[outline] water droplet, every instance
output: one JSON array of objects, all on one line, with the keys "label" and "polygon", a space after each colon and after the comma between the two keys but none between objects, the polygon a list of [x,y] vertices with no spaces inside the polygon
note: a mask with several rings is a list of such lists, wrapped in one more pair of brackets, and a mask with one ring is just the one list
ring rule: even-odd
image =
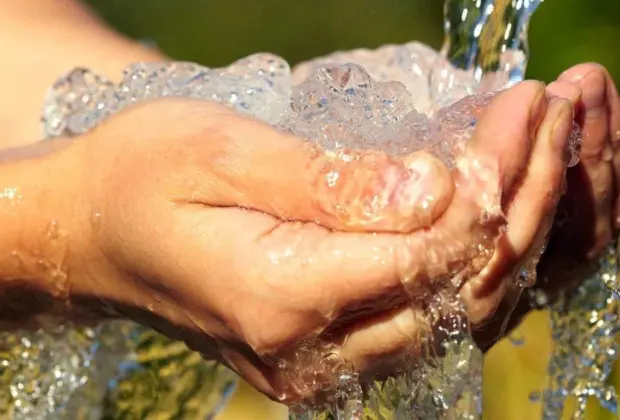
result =
[{"label": "water droplet", "polygon": [[332,188],[335,187],[340,177],[340,173],[339,172],[335,170],[331,170],[326,174],[327,185]]}]

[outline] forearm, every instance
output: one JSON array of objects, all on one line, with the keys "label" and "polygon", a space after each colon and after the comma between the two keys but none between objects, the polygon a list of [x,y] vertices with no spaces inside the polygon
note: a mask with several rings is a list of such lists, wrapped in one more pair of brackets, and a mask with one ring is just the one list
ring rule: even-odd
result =
[{"label": "forearm", "polygon": [[98,19],[90,10],[75,0],[6,0],[0,9],[0,45],[4,51],[0,59],[0,148],[23,144],[38,140],[41,134],[40,117],[41,109],[46,92],[55,80],[76,66],[86,67],[112,79],[117,79],[125,66],[131,62],[161,60],[163,56],[115,32]]},{"label": "forearm", "polygon": [[71,234],[73,230],[75,201],[69,197],[74,195],[68,182],[58,186],[58,179],[75,179],[77,168],[57,162],[63,155],[57,149],[68,147],[68,141],[64,139],[32,146],[17,153],[0,154],[0,222],[2,237],[0,244],[0,329],[27,326],[41,315],[64,314],[72,309],[68,307],[70,287],[70,259],[73,251]]}]

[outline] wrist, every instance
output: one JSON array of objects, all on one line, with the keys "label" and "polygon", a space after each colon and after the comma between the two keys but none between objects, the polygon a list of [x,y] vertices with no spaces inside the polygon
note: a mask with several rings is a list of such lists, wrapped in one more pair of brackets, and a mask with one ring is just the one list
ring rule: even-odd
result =
[{"label": "wrist", "polygon": [[0,315],[0,328],[18,328],[37,324],[41,317],[57,316],[66,317],[74,311],[71,299],[73,290],[79,286],[73,272],[80,232],[78,215],[81,211],[79,187],[75,181],[80,179],[79,168],[70,151],[72,145],[68,139],[60,139],[30,146],[26,149],[18,149],[5,152],[0,156],[0,223],[2,234],[0,245]]}]

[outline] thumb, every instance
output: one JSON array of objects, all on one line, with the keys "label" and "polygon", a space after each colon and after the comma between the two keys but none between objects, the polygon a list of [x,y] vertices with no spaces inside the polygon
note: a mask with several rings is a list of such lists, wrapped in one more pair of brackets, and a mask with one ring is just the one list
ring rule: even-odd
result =
[{"label": "thumb", "polygon": [[209,171],[215,174],[218,181],[209,195],[217,193],[219,205],[243,207],[264,212],[285,220],[314,221],[326,227],[339,230],[408,232],[429,225],[443,213],[449,204],[453,193],[453,185],[450,172],[439,160],[422,151],[405,157],[390,156],[377,151],[354,151],[346,150],[337,153],[323,150],[290,134],[279,131],[257,120],[230,112],[220,113],[210,128],[216,134],[219,147],[217,162],[210,161]]}]

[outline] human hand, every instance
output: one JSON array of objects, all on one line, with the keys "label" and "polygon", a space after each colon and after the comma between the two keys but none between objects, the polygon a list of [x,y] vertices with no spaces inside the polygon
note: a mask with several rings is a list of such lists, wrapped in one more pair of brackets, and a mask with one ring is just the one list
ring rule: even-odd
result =
[{"label": "human hand", "polygon": [[[265,394],[288,403],[307,396],[291,383],[283,383],[275,360],[286,357],[300,342],[320,337],[337,345],[333,351],[360,371],[370,371],[387,360],[416,353],[432,327],[419,301],[436,290],[447,275],[459,277],[462,295],[472,320],[477,323],[491,316],[509,285],[505,279],[531,246],[558,199],[566,165],[564,157],[573,111],[567,100],[547,100],[541,83],[527,82],[499,95],[484,113],[459,165],[453,173],[425,152],[399,159],[372,152],[351,153],[353,160],[347,164],[299,140],[213,104],[172,98],[135,106],[115,116],[62,151],[50,167],[74,168],[71,179],[52,177],[49,186],[68,203],[54,218],[70,242],[63,264],[69,280],[62,285],[74,306],[103,301],[106,307],[186,341],[192,347],[227,364]],[[510,227],[493,254],[494,242],[503,224],[502,210]],[[329,188],[327,173],[336,168],[341,175],[335,186]]]},{"label": "human hand", "polygon": [[[562,293],[579,284],[596,266],[596,260],[611,242],[620,224],[620,196],[617,189],[620,184],[620,97],[611,77],[605,68],[597,64],[588,63],[575,66],[564,72],[547,88],[550,94],[569,99],[574,105],[577,120],[582,127],[583,139],[579,164],[567,171],[566,192],[560,201],[548,245],[538,267],[538,280],[532,291],[537,292],[523,295],[509,323],[507,331],[517,325],[530,310],[547,302],[553,302]],[[538,296],[538,302],[530,296]]]},{"label": "human hand", "polygon": [[559,206],[555,228],[540,268],[541,275],[548,285],[562,285],[566,287],[581,279],[580,274],[610,244],[617,229],[620,225],[620,196],[618,192],[620,177],[620,97],[612,78],[604,67],[596,64],[582,64],[571,68],[562,74],[555,83],[548,87],[564,97],[571,97],[576,106],[578,118],[583,128],[583,141],[579,165],[567,172],[567,191]]}]

